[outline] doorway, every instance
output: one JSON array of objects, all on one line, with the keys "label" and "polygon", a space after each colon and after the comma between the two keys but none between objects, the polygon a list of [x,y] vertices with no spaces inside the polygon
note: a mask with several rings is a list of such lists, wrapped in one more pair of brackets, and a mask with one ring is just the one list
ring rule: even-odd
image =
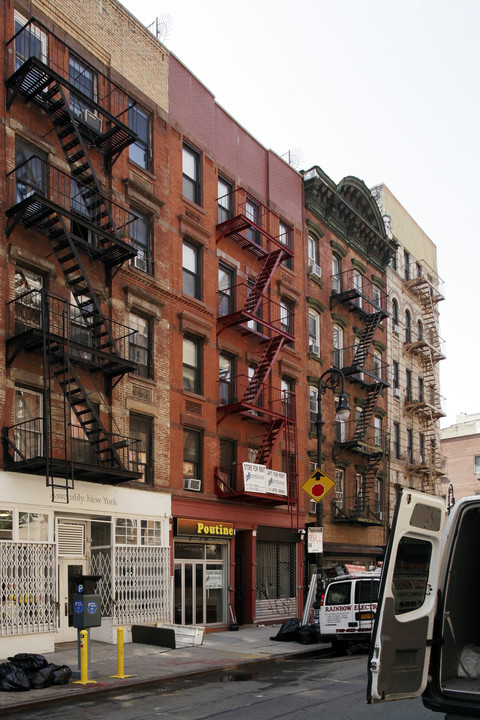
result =
[{"label": "doorway", "polygon": [[198,543],[176,542],[175,547],[174,580],[174,620],[175,624],[192,625],[225,624],[226,616],[226,594],[225,567],[226,545],[214,543]]},{"label": "doorway", "polygon": [[86,531],[86,523],[78,522],[62,522],[57,520],[56,533],[58,552],[58,582],[59,616],[58,630],[55,642],[69,642],[77,639],[77,630],[73,625],[73,597],[75,590],[75,578],[80,575],[87,574],[88,568],[85,537]]}]

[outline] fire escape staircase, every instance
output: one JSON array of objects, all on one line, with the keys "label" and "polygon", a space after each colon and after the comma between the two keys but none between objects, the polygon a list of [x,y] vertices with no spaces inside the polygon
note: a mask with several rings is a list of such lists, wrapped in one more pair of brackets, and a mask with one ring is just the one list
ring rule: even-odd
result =
[{"label": "fire escape staircase", "polygon": [[[113,265],[119,266],[137,253],[127,244],[122,242],[88,154],[79,121],[69,104],[63,86],[67,86],[73,94],[81,97],[82,93],[72,87],[54,71],[36,58],[29,58],[7,82],[10,92],[8,108],[18,94],[27,102],[33,102],[49,115],[75,182],[88,211],[88,222],[98,233],[97,238],[102,250],[101,259],[108,271]],[[113,375],[120,377],[130,369],[131,363],[120,357],[113,334],[89,279],[78,248],[89,251],[68,228],[64,218],[51,207],[39,204],[31,209],[28,217],[19,218],[29,227],[33,227],[49,237],[67,284],[76,302],[83,322],[101,351],[109,355],[110,361],[104,361],[103,370],[109,383]],[[134,474],[128,471],[91,401],[86,390],[73,366],[66,347],[47,340],[48,358],[53,374],[87,438],[94,447],[98,463],[120,469],[126,476],[119,476],[118,483],[133,478]],[[112,158],[137,137],[127,127],[112,117],[112,126],[109,132],[93,143],[102,152]],[[13,230],[15,222],[8,227],[8,233]]]}]

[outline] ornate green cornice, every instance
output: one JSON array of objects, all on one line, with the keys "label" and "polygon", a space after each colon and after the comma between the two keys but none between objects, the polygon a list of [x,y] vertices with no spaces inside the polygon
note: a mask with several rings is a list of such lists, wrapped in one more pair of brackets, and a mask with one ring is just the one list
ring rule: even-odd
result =
[{"label": "ornate green cornice", "polygon": [[313,297],[307,295],[306,300],[307,304],[310,308],[314,309],[321,314],[326,310],[326,306],[317,299]]},{"label": "ornate green cornice", "polygon": [[332,312],[331,314],[331,318],[334,323],[338,325],[344,329],[349,326],[348,325],[348,321],[342,316],[336,313]]},{"label": "ornate green cornice", "polygon": [[361,262],[356,258],[352,258],[351,261],[352,265],[364,275],[366,275],[367,271],[367,267]]},{"label": "ornate green cornice", "polygon": [[325,234],[323,229],[318,223],[311,219],[307,217],[306,222],[308,232],[313,234],[318,237],[316,239],[321,239]]}]

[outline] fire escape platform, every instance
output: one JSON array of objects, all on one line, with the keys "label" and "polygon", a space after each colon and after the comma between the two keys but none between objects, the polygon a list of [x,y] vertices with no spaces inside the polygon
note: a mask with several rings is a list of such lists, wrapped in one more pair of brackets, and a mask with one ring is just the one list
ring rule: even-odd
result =
[{"label": "fire escape platform", "polygon": [[38,457],[15,461],[8,452],[3,455],[7,459],[6,466],[9,471],[37,475],[45,477],[46,471],[57,477],[109,485],[115,485],[126,482],[138,480],[142,477],[141,473],[130,471],[125,469],[103,466],[93,465],[54,458]]},{"label": "fire escape platform", "polygon": [[446,356],[435,346],[423,339],[413,342],[404,344],[405,351],[418,356],[425,361],[430,361],[436,363],[446,358]]},{"label": "fire escape platform", "polygon": [[102,118],[102,124],[107,126],[105,132],[98,130],[92,125],[85,122],[79,117],[77,120],[80,131],[102,154],[108,157],[112,157],[120,153],[137,139],[137,134],[100,104],[91,98],[86,96],[58,72],[35,57],[29,57],[18,70],[6,80],[7,89],[11,92],[8,102],[9,107],[17,94],[23,97],[26,102],[31,102],[44,111],[48,113],[50,109],[48,93],[48,88],[55,84],[60,85],[77,97],[81,98],[92,110],[98,117]]},{"label": "fire escape platform", "polygon": [[405,411],[422,417],[426,420],[437,420],[446,416],[446,413],[436,406],[435,405],[424,400],[415,400],[409,401],[405,404]]}]

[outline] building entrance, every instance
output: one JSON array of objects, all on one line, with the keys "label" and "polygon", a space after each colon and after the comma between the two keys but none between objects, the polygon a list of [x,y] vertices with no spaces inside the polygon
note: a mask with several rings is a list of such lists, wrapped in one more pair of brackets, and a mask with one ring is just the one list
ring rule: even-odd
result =
[{"label": "building entrance", "polygon": [[205,543],[175,542],[174,551],[175,558],[174,571],[175,584],[174,593],[174,620],[176,624],[192,625],[225,624],[226,618],[226,544]]}]

